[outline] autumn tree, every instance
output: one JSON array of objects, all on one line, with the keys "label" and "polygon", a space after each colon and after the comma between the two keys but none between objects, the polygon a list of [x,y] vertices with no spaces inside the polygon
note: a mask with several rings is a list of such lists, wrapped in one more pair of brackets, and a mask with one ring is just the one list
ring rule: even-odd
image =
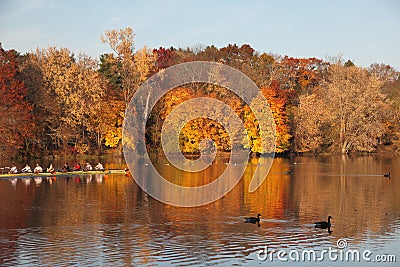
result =
[{"label": "autumn tree", "polygon": [[43,101],[42,89],[44,83],[43,76],[39,67],[37,64],[31,64],[31,54],[27,54],[19,57],[19,63],[20,75],[21,79],[27,87],[27,96],[26,98],[33,108],[32,111],[32,119],[35,123],[35,127],[32,127],[31,131],[31,135],[28,140],[27,149],[29,150],[29,154],[33,154],[37,155],[47,150],[50,143],[49,140],[48,129],[46,122],[46,112],[42,108],[41,101]]},{"label": "autumn tree", "polygon": [[99,142],[99,119],[101,100],[104,94],[103,82],[97,71],[97,62],[91,58],[82,54],[76,59],[72,53],[66,48],[60,48],[50,47],[47,49],[37,49],[34,54],[30,54],[24,65],[26,74],[24,75],[29,77],[29,71],[35,70],[39,70],[41,75],[41,80],[37,83],[30,83],[31,86],[38,86],[30,91],[36,95],[35,110],[40,113],[47,129],[47,133],[51,138],[56,147],[63,147],[66,149],[71,145],[78,149],[82,153],[86,152],[90,147],[93,139]]},{"label": "autumn tree", "polygon": [[76,78],[72,78],[73,84],[70,88],[71,91],[69,97],[66,98],[68,118],[70,116],[71,125],[75,127],[79,130],[75,138],[75,146],[81,154],[90,149],[91,143],[94,139],[96,144],[97,148],[101,147],[103,132],[102,122],[101,117],[104,97],[105,95],[105,82],[97,71],[98,62],[87,55],[82,54],[79,55],[75,65],[75,69],[70,71]]},{"label": "autumn tree", "polygon": [[262,53],[261,55],[257,56],[253,62],[252,66],[253,70],[250,74],[249,76],[260,88],[269,86],[272,83],[273,79],[273,72],[276,68],[276,66],[278,63],[275,58],[271,55],[266,53]]},{"label": "autumn tree", "polygon": [[399,72],[389,65],[383,64],[374,63],[369,66],[368,71],[384,82],[393,82],[399,79],[400,77]]},{"label": "autumn tree", "polygon": [[270,86],[265,88],[260,88],[263,94],[269,102],[271,111],[272,112],[276,128],[276,147],[275,152],[279,153],[288,152],[290,148],[291,134],[291,130],[289,124],[289,118],[287,113],[288,97],[290,94],[286,91],[279,88],[279,84],[276,82],[272,82]]},{"label": "autumn tree", "polygon": [[114,68],[114,69],[120,76],[121,87],[122,87],[125,105],[127,106],[136,91],[152,72],[156,58],[152,51],[145,46],[134,54],[134,39],[135,35],[132,28],[128,27],[124,29],[106,31],[101,37],[101,41],[109,45],[111,49],[115,52],[117,57],[115,58],[111,56],[107,59],[112,60],[110,63]]},{"label": "autumn tree", "polygon": [[[284,75],[287,77],[278,77],[286,81],[284,82],[280,81],[280,83],[288,88],[294,89],[298,94],[298,95],[311,92],[318,85],[320,81],[324,76],[327,64],[321,60],[316,58],[295,58],[286,56],[280,61],[280,65],[284,68]],[[281,79],[273,78],[278,81]]]},{"label": "autumn tree", "polygon": [[176,50],[172,47],[168,48],[160,47],[157,49],[153,49],[153,53],[155,56],[155,64],[154,71],[157,72],[162,69],[164,69],[179,63],[181,62],[181,59],[179,55]]},{"label": "autumn tree", "polygon": [[7,157],[14,156],[25,146],[28,139],[31,135],[30,133],[34,125],[32,121],[32,107],[27,101],[27,89],[23,82],[20,80],[17,59],[18,53],[13,50],[4,50],[0,43],[0,126],[0,157]]},{"label": "autumn tree", "polygon": [[387,146],[391,146],[392,150],[398,153],[400,152],[400,86],[400,73],[395,71],[389,66],[382,64],[377,65],[371,65],[369,71],[381,78],[385,81],[382,90],[384,94],[388,100],[388,105],[390,110],[387,114],[389,117],[385,125],[385,131],[383,136],[381,139],[381,145]]},{"label": "autumn tree", "polygon": [[204,50],[199,52],[197,55],[199,60],[209,61],[218,62],[221,58],[219,51],[219,49],[213,45],[209,46],[207,46]]},{"label": "autumn tree", "polygon": [[[267,129],[271,132],[266,133],[266,136],[270,136],[275,135],[275,151],[271,152],[282,153],[289,152],[291,136],[286,109],[287,101],[287,96],[286,92],[280,89],[278,82],[273,82],[269,87],[261,88],[261,91],[268,102],[270,110],[271,110],[275,127],[274,131]],[[259,132],[259,127],[258,122],[249,106],[244,106],[243,109],[245,113],[244,120],[244,124],[249,138],[251,151],[257,153],[266,153],[262,150],[261,143],[261,136]],[[258,110],[262,113],[268,114],[266,110]],[[266,121],[271,118],[266,117]]]},{"label": "autumn tree", "polygon": [[101,134],[101,139],[103,139],[106,147],[115,148],[119,146],[122,139],[122,129],[123,125],[125,108],[125,104],[121,96],[121,90],[115,90],[112,86],[108,85],[106,88],[105,94],[104,101],[101,106],[101,112],[99,116],[99,130]]},{"label": "autumn tree", "polygon": [[387,107],[384,96],[381,92],[382,81],[374,75],[370,75],[367,70],[355,66],[347,67],[339,63],[330,65],[326,78],[322,82],[320,87],[315,93],[300,98],[300,103],[296,118],[297,126],[295,138],[297,151],[303,151],[310,150],[315,152],[324,147],[328,147],[333,151],[337,151],[344,154],[351,152],[374,152],[384,131],[384,123],[385,107]]},{"label": "autumn tree", "polygon": [[230,128],[238,131],[227,132],[223,125],[235,126],[231,116],[235,114],[240,117],[243,117],[243,103],[237,95],[222,87],[203,84],[203,85],[188,84],[183,87],[176,88],[166,93],[158,102],[153,109],[147,122],[146,131],[146,138],[148,146],[151,150],[160,151],[161,130],[167,117],[177,106],[194,98],[205,97],[219,100],[230,107],[229,111],[226,109],[220,110],[201,101],[197,101],[191,102],[190,106],[186,106],[186,109],[181,109],[179,115],[176,114],[170,118],[175,125],[179,125],[181,118],[198,110],[207,110],[207,114],[211,115],[214,119],[199,117],[201,118],[195,118],[185,124],[182,128],[179,137],[179,142],[182,153],[197,153],[201,150],[200,146],[203,139],[212,139],[218,151],[223,152],[230,151],[233,145],[229,134],[232,136],[237,136],[239,132],[239,127],[234,127]]},{"label": "autumn tree", "polygon": [[327,112],[324,108],[325,106],[324,102],[320,94],[313,93],[308,95],[301,95],[299,98],[299,104],[295,110],[295,116],[294,123],[295,127],[294,131],[295,151],[300,153],[307,152],[317,153],[322,152],[322,149],[331,146],[333,142],[331,129],[333,118],[332,114]]},{"label": "autumn tree", "polygon": [[[136,91],[146,80],[150,75],[154,73],[156,59],[157,59],[156,53],[146,47],[144,47],[134,53],[134,39],[135,35],[132,29],[128,27],[124,29],[106,31],[101,37],[102,42],[108,44],[115,54],[102,55],[100,71],[107,79],[109,83],[115,90],[113,91],[108,90],[107,97],[110,100],[106,103],[107,109],[102,113],[103,121],[103,125],[105,144],[110,147],[118,147],[122,138],[122,125],[124,118],[125,109]],[[121,105],[118,94],[122,96],[123,105]]]}]

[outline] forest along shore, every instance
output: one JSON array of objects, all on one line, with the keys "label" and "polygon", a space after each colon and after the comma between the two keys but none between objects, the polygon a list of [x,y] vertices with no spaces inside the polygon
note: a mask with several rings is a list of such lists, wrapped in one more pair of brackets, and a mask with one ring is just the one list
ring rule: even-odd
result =
[{"label": "forest along shore", "polygon": [[[134,35],[132,28],[106,31],[100,40],[111,47],[115,53],[106,53],[95,59],[87,55],[76,56],[67,48],[47,47],[22,55],[14,50],[5,50],[0,46],[0,83],[0,125],[0,140],[0,159],[17,158],[24,159],[28,156],[41,157],[59,151],[72,155],[100,154],[121,151],[122,130],[125,110],[135,92],[146,79],[163,69],[181,63],[193,61],[211,61],[226,64],[241,71],[254,81],[268,101],[276,123],[276,153],[337,153],[341,154],[386,152],[391,153],[400,152],[400,85],[399,72],[391,66],[377,62],[366,68],[357,66],[349,60],[339,58],[328,61],[315,58],[296,58],[257,52],[248,44],[230,44],[221,48],[210,45],[195,51],[190,48],[142,48],[133,53]],[[161,98],[154,107],[147,122],[146,142],[151,153],[158,153],[162,150],[160,139],[161,127],[168,114],[178,105],[194,97],[211,97],[222,101],[231,107],[241,119],[250,138],[249,148],[254,154],[265,153],[261,146],[258,122],[250,108],[236,95],[224,88],[209,84],[193,83],[173,89]],[[185,125],[181,131],[179,142],[183,153],[198,153],[201,140],[208,138],[213,139],[218,150],[223,152],[232,150],[228,134],[218,122],[205,118],[198,118]],[[223,122],[224,114],[219,114]]]}]

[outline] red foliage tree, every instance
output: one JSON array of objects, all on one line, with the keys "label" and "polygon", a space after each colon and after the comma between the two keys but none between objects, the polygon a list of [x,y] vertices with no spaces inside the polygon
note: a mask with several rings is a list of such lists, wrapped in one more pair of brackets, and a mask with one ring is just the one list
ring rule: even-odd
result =
[{"label": "red foliage tree", "polygon": [[33,127],[32,122],[32,106],[26,101],[27,89],[23,82],[18,77],[19,73],[18,69],[17,54],[16,50],[4,50],[0,43],[0,156],[2,157],[15,155],[19,149],[23,148],[27,140],[30,136],[30,131]]},{"label": "red foliage tree", "polygon": [[155,68],[156,72],[162,69],[164,69],[179,63],[178,57],[175,50],[172,47],[167,49],[162,47],[157,48],[159,49],[153,49],[153,53],[156,54],[157,58],[155,64]]},{"label": "red foliage tree", "polygon": [[327,63],[319,59],[315,58],[295,58],[286,56],[282,59],[281,63],[286,69],[288,72],[288,79],[293,81],[295,85],[295,89],[297,93],[303,94],[301,93],[311,92],[314,87],[318,85],[323,76],[324,72],[326,69]]}]

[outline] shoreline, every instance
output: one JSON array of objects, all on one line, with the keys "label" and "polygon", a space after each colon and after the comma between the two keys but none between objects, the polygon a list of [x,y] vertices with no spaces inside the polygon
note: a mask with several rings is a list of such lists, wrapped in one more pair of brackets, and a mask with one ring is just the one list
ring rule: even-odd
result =
[{"label": "shoreline", "polygon": [[[72,162],[76,161],[81,162],[86,161],[90,162],[95,161],[107,161],[111,158],[122,163],[121,161],[125,162],[125,158],[123,152],[119,152],[105,153],[93,155],[87,154],[64,154],[62,153],[50,155],[21,158],[2,158],[0,161],[0,167],[7,166],[8,163],[24,164],[27,162],[31,163],[35,162]],[[273,158],[282,158],[305,157],[348,157],[346,158],[371,156],[376,157],[396,157],[400,156],[400,153],[395,151],[383,150],[371,153],[352,153],[348,154],[334,153],[317,153],[297,152],[275,153]],[[184,156],[188,159],[197,159],[202,155],[199,153],[185,153]],[[270,157],[272,154],[264,154],[250,153],[249,158],[257,158]],[[232,152],[218,152],[215,157],[224,158],[229,158],[231,153]],[[149,158],[165,157],[164,153],[149,153]]]}]

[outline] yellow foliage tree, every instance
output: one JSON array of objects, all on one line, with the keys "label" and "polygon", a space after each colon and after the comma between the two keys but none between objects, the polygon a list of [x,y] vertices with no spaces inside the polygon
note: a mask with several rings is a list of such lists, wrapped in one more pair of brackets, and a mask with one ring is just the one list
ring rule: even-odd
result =
[{"label": "yellow foliage tree", "polygon": [[42,100],[37,103],[45,113],[46,126],[51,130],[50,134],[52,135],[58,146],[64,145],[66,147],[68,143],[74,143],[75,147],[79,149],[81,147],[81,152],[85,152],[88,148],[87,133],[89,132],[96,131],[99,122],[95,118],[99,116],[100,110],[101,100],[104,94],[103,80],[99,75],[97,71],[97,61],[83,54],[79,55],[76,59],[68,49],[63,48],[50,47],[46,49],[37,49],[34,54],[30,54],[26,64],[33,66],[40,70],[41,76],[43,82],[37,92],[40,96]]},{"label": "yellow foliage tree", "polygon": [[108,60],[112,60],[111,64],[120,75],[123,92],[124,101],[126,106],[128,105],[133,95],[143,82],[148,78],[152,71],[157,56],[149,49],[145,46],[134,54],[134,37],[135,35],[132,28],[128,27],[124,29],[106,31],[101,37],[101,42],[108,44],[113,51],[117,54],[116,58],[112,57],[108,57]]},{"label": "yellow foliage tree", "polygon": [[[254,114],[249,106],[244,106],[244,122],[249,138],[250,143],[249,145],[252,152],[257,153],[271,153],[272,148],[270,142],[268,146],[262,146],[262,141],[269,143],[269,140],[273,140],[275,134],[275,153],[282,153],[287,152],[290,148],[290,138],[291,140],[290,128],[288,124],[288,117],[286,111],[287,96],[283,91],[279,89],[279,85],[274,82],[268,87],[260,89],[264,96],[268,101],[275,125],[275,129],[268,129],[268,133],[260,133],[260,129],[259,124]],[[258,110],[260,113],[265,115],[264,120],[268,122],[271,118],[266,114],[266,110]],[[254,101],[252,107],[257,109],[262,106]],[[265,140],[261,140],[263,135]],[[257,102],[257,99],[253,100]]]}]

